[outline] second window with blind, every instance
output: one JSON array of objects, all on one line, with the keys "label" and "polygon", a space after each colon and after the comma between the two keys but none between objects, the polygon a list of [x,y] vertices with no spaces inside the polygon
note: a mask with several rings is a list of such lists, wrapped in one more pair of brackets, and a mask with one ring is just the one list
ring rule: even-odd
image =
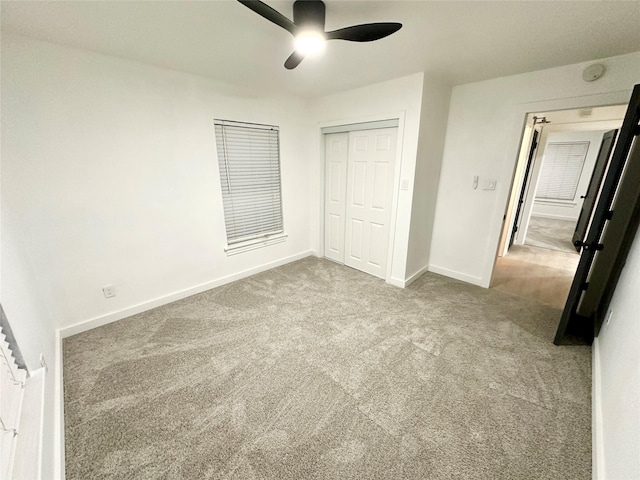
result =
[{"label": "second window with blind", "polygon": [[282,205],[279,138],[279,128],[275,126],[216,119],[214,121],[227,241],[226,252],[230,254],[284,240]]},{"label": "second window with blind", "polygon": [[547,145],[535,197],[538,199],[549,200],[570,201],[574,200],[589,147],[589,141],[585,142],[551,142]]}]

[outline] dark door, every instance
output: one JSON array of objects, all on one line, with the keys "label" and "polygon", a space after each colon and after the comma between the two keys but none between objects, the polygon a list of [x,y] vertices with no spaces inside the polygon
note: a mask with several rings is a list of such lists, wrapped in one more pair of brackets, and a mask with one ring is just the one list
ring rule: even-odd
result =
[{"label": "dark door", "polygon": [[584,199],[572,241],[577,251],[580,252],[582,243],[584,243],[587,230],[600,189],[606,168],[608,164],[618,131],[619,130],[611,130],[604,134],[597,157],[586,194],[582,198]]},{"label": "dark door", "polygon": [[535,130],[535,124],[531,144],[529,151],[526,167],[523,176],[522,186],[516,209],[512,232],[509,243],[509,248],[513,244],[517,231],[518,231],[520,218],[522,208],[527,191],[527,187],[531,170],[532,163],[538,143],[539,132]]},{"label": "dark door", "polygon": [[[621,252],[631,244],[640,219],[639,211],[640,201],[640,142],[637,138],[633,145],[616,193],[612,209],[613,213],[607,222],[599,243],[607,247],[596,253],[588,279],[588,287],[584,292],[577,309],[577,314],[582,317],[595,319],[594,334],[598,335],[601,322],[606,316],[610,300],[613,295],[612,285],[616,283],[624,262],[620,257]],[[615,271],[618,265],[620,271]],[[625,240],[630,236],[630,241]],[[624,253],[625,260],[627,252]]]},{"label": "dark door", "polygon": [[[585,292],[589,291],[589,277],[597,278],[597,283],[605,285],[609,295],[590,300],[597,305],[600,312],[605,311],[609,305],[602,305],[603,300],[606,304],[610,299],[628,252],[629,239],[635,235],[634,225],[637,225],[637,220],[634,216],[637,209],[633,210],[626,222],[622,219],[623,225],[615,230],[625,232],[623,244],[625,248],[619,250],[614,256],[602,255],[603,261],[596,262],[597,268],[593,268],[595,254],[602,250],[614,250],[614,246],[604,242],[602,235],[608,221],[618,217],[618,222],[623,215],[618,215],[612,208],[617,189],[634,141],[640,133],[640,85],[635,85],[631,98],[609,166],[604,179],[603,185],[594,210],[593,217],[586,236],[579,262],[559,324],[554,341],[557,345],[570,341],[569,337],[576,335],[589,342],[593,340],[595,328],[602,320],[596,317],[596,312],[592,312],[587,315],[578,313],[578,306]],[[624,181],[617,193],[618,197],[627,197],[622,190],[634,185],[632,181]],[[633,171],[639,166],[634,164]],[[636,205],[640,198],[635,198]]]}]

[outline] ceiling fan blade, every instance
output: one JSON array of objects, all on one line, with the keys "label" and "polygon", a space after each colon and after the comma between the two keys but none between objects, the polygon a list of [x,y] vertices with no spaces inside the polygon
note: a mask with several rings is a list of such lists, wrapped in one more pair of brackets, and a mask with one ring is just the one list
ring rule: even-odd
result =
[{"label": "ceiling fan blade", "polygon": [[359,42],[367,42],[377,40],[393,34],[402,27],[402,23],[388,22],[383,22],[379,23],[374,23],[357,25],[336,30],[326,33],[326,39],[336,39]]},{"label": "ceiling fan blade", "polygon": [[299,51],[294,51],[288,58],[285,62],[284,67],[290,70],[296,68],[304,58],[304,55],[298,52]]},{"label": "ceiling fan blade", "polygon": [[239,2],[268,20],[295,35],[296,26],[293,22],[276,10],[259,0],[238,0]]}]

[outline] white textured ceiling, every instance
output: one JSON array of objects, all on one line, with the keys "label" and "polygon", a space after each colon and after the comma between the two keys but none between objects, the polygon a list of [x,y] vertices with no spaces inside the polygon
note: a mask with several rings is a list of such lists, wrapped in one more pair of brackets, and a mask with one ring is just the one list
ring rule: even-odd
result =
[{"label": "white textured ceiling", "polygon": [[[233,0],[207,1],[2,1],[2,30],[9,32],[192,73],[239,85],[308,97],[314,97],[422,71],[453,84],[465,83],[633,52],[640,50],[640,1],[470,1],[327,1],[327,30],[362,23],[397,20],[405,25],[399,32],[379,41],[362,44],[331,40],[323,57],[304,60],[296,70],[288,71],[282,65],[292,50],[292,36]],[[271,6],[291,18],[292,2],[266,1]]]}]

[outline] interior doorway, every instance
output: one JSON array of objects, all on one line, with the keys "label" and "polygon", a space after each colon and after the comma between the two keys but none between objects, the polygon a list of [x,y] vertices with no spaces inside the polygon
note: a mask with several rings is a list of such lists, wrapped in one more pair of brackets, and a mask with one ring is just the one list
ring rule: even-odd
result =
[{"label": "interior doorway", "polygon": [[560,308],[564,307],[580,257],[573,243],[574,234],[606,133],[621,127],[627,105],[610,106],[529,113],[526,118],[518,161],[516,165],[510,198],[505,213],[502,234],[490,287],[509,293],[529,298]]}]

